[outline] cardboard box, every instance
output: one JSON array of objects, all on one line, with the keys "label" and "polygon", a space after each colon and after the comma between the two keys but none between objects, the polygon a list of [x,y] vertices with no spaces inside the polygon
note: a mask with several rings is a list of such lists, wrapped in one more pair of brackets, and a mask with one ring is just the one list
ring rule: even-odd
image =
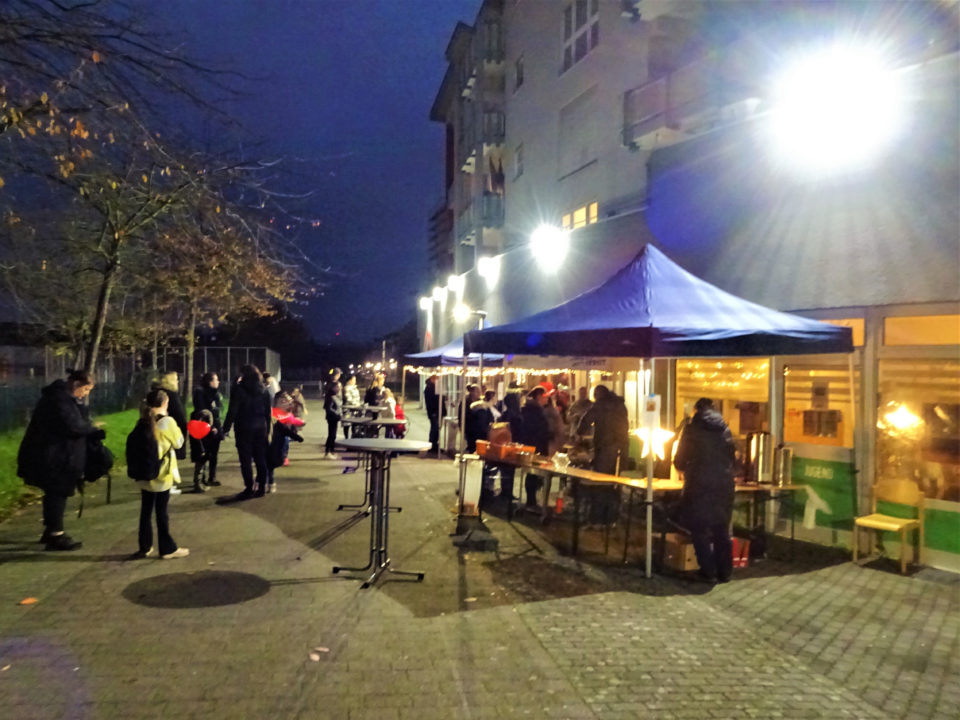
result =
[{"label": "cardboard box", "polygon": [[697,562],[693,546],[689,538],[685,535],[677,533],[668,533],[662,555],[664,566],[673,570],[684,571],[696,570],[700,567]]}]

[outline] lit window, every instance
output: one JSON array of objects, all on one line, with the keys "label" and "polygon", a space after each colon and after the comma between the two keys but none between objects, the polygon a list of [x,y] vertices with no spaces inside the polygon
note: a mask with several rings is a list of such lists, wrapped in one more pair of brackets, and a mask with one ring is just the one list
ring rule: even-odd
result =
[{"label": "lit window", "polygon": [[884,318],[884,345],[891,346],[918,345],[955,345],[960,344],[960,315],[932,315],[928,316],[891,317]]},{"label": "lit window", "polygon": [[598,222],[598,203],[594,201],[561,216],[561,225],[566,229],[575,229]]},{"label": "lit window", "polygon": [[573,227],[574,229],[582,227],[587,224],[587,209],[585,206],[575,210],[573,213]]},{"label": "lit window", "polygon": [[565,71],[584,57],[599,44],[599,0],[575,0],[564,9],[564,43],[563,70]]},{"label": "lit window", "polygon": [[852,331],[852,339],[853,345],[858,347],[863,346],[864,342],[865,328],[865,322],[863,318],[850,318],[846,319],[823,319],[822,322],[843,327],[849,327]]}]

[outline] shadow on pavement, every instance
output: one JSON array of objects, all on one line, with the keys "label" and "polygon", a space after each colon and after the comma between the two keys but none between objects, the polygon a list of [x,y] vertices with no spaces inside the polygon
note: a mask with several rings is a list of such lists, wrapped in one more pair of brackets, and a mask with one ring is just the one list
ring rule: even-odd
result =
[{"label": "shadow on pavement", "polygon": [[268,593],[271,587],[271,582],[253,574],[238,572],[209,570],[204,571],[175,573],[155,576],[132,583],[123,590],[122,596],[130,602],[147,607],[179,609],[211,607],[236,604],[260,597]]}]

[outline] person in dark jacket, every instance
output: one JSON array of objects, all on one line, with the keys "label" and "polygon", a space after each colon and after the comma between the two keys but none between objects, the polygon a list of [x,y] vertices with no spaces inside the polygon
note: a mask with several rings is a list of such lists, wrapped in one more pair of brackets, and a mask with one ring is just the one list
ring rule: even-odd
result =
[{"label": "person in dark jacket", "polygon": [[[195,464],[194,481],[194,492],[203,492],[203,486],[220,486],[220,482],[216,480],[219,448],[223,432],[221,417],[221,412],[223,405],[223,397],[219,390],[219,378],[217,373],[207,372],[201,378],[201,385],[193,390],[193,419],[201,419],[211,424],[211,432],[201,440],[190,437],[191,461]],[[206,467],[206,474],[201,486],[202,469]],[[209,417],[201,415],[208,412]]]},{"label": "person in dark jacket", "polygon": [[[153,389],[161,389],[165,391],[168,397],[168,408],[167,415],[175,421],[183,436],[187,438],[187,416],[179,392],[179,377],[177,371],[167,371],[161,375],[153,385]],[[175,454],[178,460],[186,460],[186,446],[184,445],[176,449]],[[171,491],[171,494],[178,494],[178,492]]]},{"label": "person in dark jacket", "polygon": [[[253,365],[246,365],[241,368],[241,378],[231,391],[230,403],[223,427],[224,436],[235,426],[236,444],[245,489],[236,498],[242,500],[254,497],[262,497],[265,493],[268,474],[267,454],[272,416],[272,402],[268,391],[264,386],[259,369]],[[254,479],[251,463],[256,466],[256,489],[254,485]]]},{"label": "person in dark jacket", "polygon": [[330,378],[324,388],[324,407],[328,428],[328,433],[325,445],[324,457],[336,460],[335,449],[338,424],[342,417],[342,388],[339,380],[342,373],[339,368],[333,368],[330,372]]},{"label": "person in dark jacket", "polygon": [[431,452],[437,452],[439,439],[440,421],[445,413],[445,408],[440,408],[440,401],[436,386],[438,377],[435,373],[427,379],[424,389],[424,403],[430,426],[429,434],[428,438],[431,445]]},{"label": "person in dark jacket", "polygon": [[92,437],[103,440],[105,433],[90,422],[87,408],[83,402],[94,387],[94,380],[88,372],[74,371],[64,380],[58,380],[43,389],[19,448],[17,474],[29,485],[40,488],[44,493],[42,502],[44,530],[40,540],[49,551],[69,551],[81,547],[82,543],[73,539],[64,532],[63,521],[67,498],[73,495],[84,474],[88,439]]},{"label": "person in dark jacket", "polygon": [[[374,377],[373,381],[366,391],[364,397],[364,404],[371,406],[382,406],[384,403],[384,395],[383,391],[385,383],[385,374],[379,371]],[[373,413],[373,417],[377,417],[377,413]]]},{"label": "person in dark jacket", "polygon": [[699,566],[700,577],[709,582],[727,582],[732,574],[732,543],[730,537],[730,525],[735,493],[733,469],[735,460],[735,444],[728,426],[709,398],[700,398],[695,405],[695,414],[683,431],[674,461],[675,467],[684,474],[684,486],[678,519],[678,523],[689,531]]},{"label": "person in dark jacket", "polygon": [[[550,438],[550,431],[547,419],[543,408],[547,401],[546,389],[538,384],[527,396],[527,400],[521,411],[522,424],[520,436],[518,440],[522,444],[535,447],[537,455],[547,455]],[[527,472],[525,480],[526,507],[537,507],[536,495],[542,483],[542,477]]]},{"label": "person in dark jacket", "polygon": [[[521,392],[517,390],[508,390],[504,398],[504,410],[499,421],[509,423],[511,436],[514,442],[518,442],[523,434],[522,428],[523,424],[520,401]],[[499,469],[500,475],[500,499],[507,504],[512,504],[514,496],[515,467],[511,465],[501,465]]]},{"label": "person in dark jacket", "polygon": [[274,493],[278,490],[274,475],[275,469],[284,465],[286,459],[290,441],[303,442],[304,438],[300,435],[295,426],[276,420],[273,425],[273,432],[268,451],[268,469],[267,492]]},{"label": "person in dark jacket", "polygon": [[[467,452],[476,452],[476,446],[477,440],[486,440],[489,436],[490,427],[495,418],[490,402],[494,395],[493,391],[487,391],[483,397],[471,403],[468,410],[465,436]],[[482,475],[480,499],[480,507],[487,510],[495,498],[494,490],[497,471],[496,465],[485,461],[482,467]]]},{"label": "person in dark jacket", "polygon": [[[627,457],[629,448],[629,417],[624,401],[604,385],[598,385],[594,391],[595,402],[584,414],[580,422],[578,433],[588,435],[592,433],[593,458],[591,466],[594,471],[612,475],[618,475]],[[592,486],[582,488],[581,495],[589,507],[588,524],[606,525],[614,522],[617,514],[620,494],[617,487]]]}]

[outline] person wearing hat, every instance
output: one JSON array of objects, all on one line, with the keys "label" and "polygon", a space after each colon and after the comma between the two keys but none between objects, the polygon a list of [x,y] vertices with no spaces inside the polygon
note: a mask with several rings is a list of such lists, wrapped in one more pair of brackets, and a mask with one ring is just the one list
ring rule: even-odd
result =
[{"label": "person wearing hat", "polygon": [[735,493],[734,480],[735,445],[730,429],[709,398],[700,398],[695,405],[695,414],[683,430],[674,461],[675,467],[684,474],[683,494],[677,523],[689,532],[700,569],[700,577],[708,582],[726,582],[731,578],[733,568],[730,526]]},{"label": "person wearing hat", "polygon": [[342,416],[342,388],[340,382],[341,370],[335,367],[330,370],[329,378],[324,387],[324,406],[328,427],[328,433],[325,445],[324,458],[338,459],[334,452],[335,448],[338,424]]}]

